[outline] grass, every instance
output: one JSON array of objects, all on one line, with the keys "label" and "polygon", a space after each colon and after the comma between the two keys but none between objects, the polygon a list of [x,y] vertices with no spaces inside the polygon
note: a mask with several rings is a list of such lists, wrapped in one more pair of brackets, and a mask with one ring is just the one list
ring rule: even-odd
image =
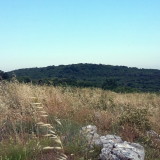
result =
[{"label": "grass", "polygon": [[[86,88],[60,87],[46,86],[40,86],[15,82],[6,82],[2,81],[0,84],[0,160],[10,160],[14,159],[19,160],[25,160],[38,159],[42,160],[49,159],[56,159],[57,155],[64,154],[68,155],[68,159],[78,160],[83,159],[96,159],[100,149],[96,149],[95,154],[88,154],[86,140],[79,133],[80,127],[90,124],[96,125],[100,134],[116,134],[121,136],[124,140],[141,143],[146,148],[146,160],[151,160],[160,159],[160,144],[152,137],[147,136],[146,131],[151,129],[160,134],[160,123],[159,125],[160,117],[160,95],[151,93],[130,93],[124,94],[101,90],[102,89]],[[45,137],[49,130],[53,130],[58,137],[61,145],[56,143],[55,139],[49,137]],[[42,121],[45,124],[49,124],[51,128],[43,127],[37,124]],[[61,147],[61,152],[54,149],[57,145]],[[46,147],[52,147],[52,150],[42,150]],[[34,106],[33,103],[40,103],[41,106]]]}]

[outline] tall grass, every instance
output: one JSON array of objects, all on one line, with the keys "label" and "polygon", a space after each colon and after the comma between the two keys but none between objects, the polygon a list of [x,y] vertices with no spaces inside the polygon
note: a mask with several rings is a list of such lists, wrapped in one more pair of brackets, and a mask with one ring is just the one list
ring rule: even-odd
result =
[{"label": "tall grass", "polygon": [[[153,138],[147,136],[146,131],[151,129],[160,134],[160,95],[151,93],[134,93],[122,94],[109,91],[105,91],[98,89],[64,87],[40,86],[15,82],[4,82],[0,82],[0,160],[7,160],[17,159],[21,160],[26,159],[26,160],[35,159],[55,159],[59,153],[58,154],[55,148],[59,145],[52,139],[56,135],[60,135],[58,142],[59,142],[61,149],[63,143],[63,153],[70,157],[67,159],[84,159],[86,156],[86,140],[78,134],[81,127],[87,124],[95,124],[101,134],[106,134],[111,133],[120,135],[125,140],[139,142],[147,149],[146,159],[150,160],[158,158],[160,159],[160,143]],[[43,135],[47,135],[54,133],[50,139]],[[63,123],[59,126],[57,122]],[[96,159],[96,157],[91,157],[90,159]],[[44,126],[47,124],[49,128]],[[47,146],[46,150],[43,149]]]}]

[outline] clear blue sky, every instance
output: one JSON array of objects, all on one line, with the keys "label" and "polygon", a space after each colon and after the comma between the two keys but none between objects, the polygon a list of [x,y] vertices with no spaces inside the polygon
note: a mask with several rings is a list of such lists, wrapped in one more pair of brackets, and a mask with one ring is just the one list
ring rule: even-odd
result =
[{"label": "clear blue sky", "polygon": [[19,68],[38,67],[53,65],[79,63],[90,63],[133,66],[140,68],[155,68],[160,69],[160,0],[0,0],[0,70],[7,71]]}]

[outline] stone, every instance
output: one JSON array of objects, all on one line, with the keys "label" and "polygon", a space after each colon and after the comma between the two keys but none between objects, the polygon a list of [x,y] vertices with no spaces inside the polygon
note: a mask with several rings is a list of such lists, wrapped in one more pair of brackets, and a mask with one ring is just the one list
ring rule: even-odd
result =
[{"label": "stone", "polygon": [[82,132],[83,136],[84,134],[90,144],[92,148],[94,144],[95,145],[101,145],[100,138],[100,137],[97,133],[97,127],[92,125],[89,125],[85,127],[82,127],[81,134]]},{"label": "stone", "polygon": [[144,160],[144,148],[139,144],[135,143],[131,143],[124,141],[126,142],[120,143],[118,143],[114,144],[114,147],[112,151],[114,155],[120,159],[124,159],[137,160]]},{"label": "stone", "polygon": [[96,145],[101,147],[101,152],[99,156],[99,159],[102,160],[144,160],[145,154],[143,146],[137,143],[132,143],[124,141],[119,136],[113,135],[99,136],[101,135],[97,134],[97,127],[92,125],[88,125],[88,126],[82,128],[81,134],[82,132],[84,136],[85,135],[88,141],[91,146]]},{"label": "stone", "polygon": [[160,135],[153,130],[149,130],[151,131],[147,131],[147,135],[151,137],[158,138],[160,138]]}]

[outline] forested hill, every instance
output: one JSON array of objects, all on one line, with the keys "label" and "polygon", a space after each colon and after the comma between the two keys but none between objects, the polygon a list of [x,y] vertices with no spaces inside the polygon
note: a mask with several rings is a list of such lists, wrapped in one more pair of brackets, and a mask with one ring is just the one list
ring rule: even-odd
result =
[{"label": "forested hill", "polygon": [[10,76],[6,73],[0,70],[0,80],[4,79],[8,79],[9,77]]},{"label": "forested hill", "polygon": [[15,70],[11,72],[8,72],[9,75],[16,74],[17,78],[23,81],[27,81],[27,82],[31,80],[37,82],[53,84],[53,85],[64,84],[72,85],[76,86],[101,87],[105,89],[117,90],[126,88],[131,89],[135,89],[143,91],[160,91],[160,70],[152,69],[144,69],[132,68],[124,66],[116,66],[97,64],[73,64],[71,65],[67,65],[51,66],[40,68],[35,68],[23,69]]}]

